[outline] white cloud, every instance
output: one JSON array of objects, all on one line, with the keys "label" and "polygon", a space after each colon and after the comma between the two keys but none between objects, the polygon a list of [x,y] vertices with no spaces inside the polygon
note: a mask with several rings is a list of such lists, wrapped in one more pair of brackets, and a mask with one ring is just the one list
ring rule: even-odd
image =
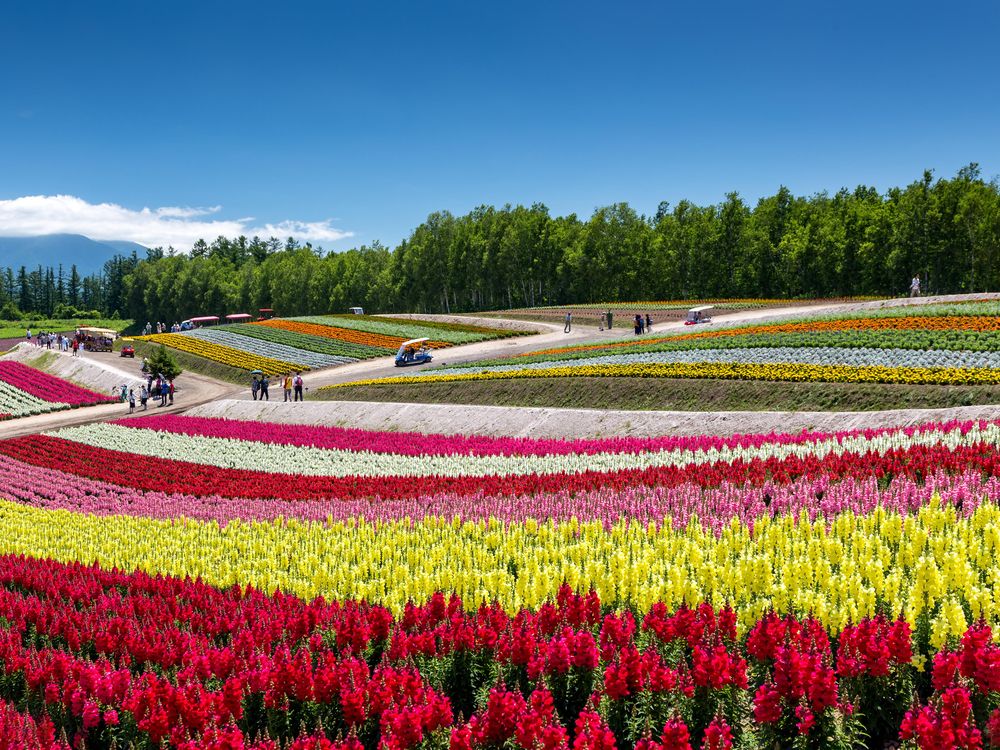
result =
[{"label": "white cloud", "polygon": [[302,242],[329,243],[353,236],[352,232],[340,230],[332,226],[332,220],[310,222],[291,220],[257,226],[252,218],[231,219],[209,218],[221,213],[221,206],[205,207],[163,207],[134,210],[112,203],[93,204],[71,195],[27,196],[0,201],[0,236],[27,236],[62,233],[81,234],[96,240],[130,240],[150,247],[167,245],[186,252],[199,237],[209,242],[220,235],[234,237],[239,235],[284,238],[291,235]]}]

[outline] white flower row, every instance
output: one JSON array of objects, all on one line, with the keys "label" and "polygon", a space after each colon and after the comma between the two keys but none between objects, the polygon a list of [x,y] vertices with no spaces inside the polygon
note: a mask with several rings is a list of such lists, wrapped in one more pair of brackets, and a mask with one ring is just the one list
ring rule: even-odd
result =
[{"label": "white flower row", "polygon": [[445,368],[403,373],[403,376],[426,376],[491,372],[502,372],[602,365],[698,363],[776,364],[794,364],[848,366],[983,368],[1000,368],[1000,352],[822,347],[777,347],[773,348],[732,348],[614,354],[575,359],[477,367]]},{"label": "white flower row", "polygon": [[708,463],[812,455],[821,457],[849,452],[882,452],[916,446],[1000,445],[1000,424],[977,426],[964,434],[958,429],[932,429],[910,435],[898,430],[871,437],[859,435],[839,439],[832,437],[809,443],[767,443],[762,445],[703,450],[667,450],[654,452],[547,455],[407,455],[280,445],[246,440],[185,435],[111,424],[96,424],[66,428],[55,433],[58,437],[89,445],[151,457],[160,457],[221,467],[286,474],[318,476],[465,476],[575,473]]},{"label": "white flower row", "polygon": [[333,366],[358,361],[354,358],[330,355],[303,350],[283,344],[268,341],[227,331],[208,329],[189,330],[185,335],[255,354],[315,369]]},{"label": "white flower row", "polygon": [[45,401],[0,380],[0,413],[14,417],[21,417],[50,412],[69,408],[69,404]]}]

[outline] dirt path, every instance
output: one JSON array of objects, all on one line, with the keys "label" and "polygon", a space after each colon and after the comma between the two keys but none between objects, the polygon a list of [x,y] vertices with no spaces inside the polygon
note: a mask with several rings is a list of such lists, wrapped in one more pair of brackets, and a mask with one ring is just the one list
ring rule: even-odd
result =
[{"label": "dirt path", "polygon": [[[571,333],[564,333],[562,324],[534,322],[529,325],[544,332],[537,335],[486,341],[443,349],[436,352],[431,366],[465,363],[483,359],[501,358],[556,347],[621,340],[631,330],[623,326],[610,332],[593,326],[574,325]],[[903,298],[861,303],[806,304],[801,306],[740,311],[720,316],[711,324],[714,329],[756,322],[764,322],[810,315],[840,312],[844,313],[912,305],[918,306],[940,302],[957,302],[986,299],[1000,299],[1000,292],[907,299]],[[304,379],[309,388],[373,378],[389,377],[401,374],[401,369],[394,366],[394,357],[382,357],[310,372]],[[655,325],[653,335],[681,331],[688,328],[682,320]],[[436,316],[422,315],[420,319],[455,320],[460,316]],[[487,323],[492,321],[469,316],[463,319],[468,322]],[[249,391],[243,397],[250,399]]]},{"label": "dirt path", "polygon": [[[726,434],[781,431],[794,433],[805,429],[836,430],[885,426],[897,426],[952,419],[1000,419],[1000,405],[944,409],[916,409],[875,412],[711,412],[626,411],[513,407],[339,402],[281,403],[281,389],[271,388],[277,398],[269,402],[252,401],[248,389],[187,372],[180,379],[174,407],[151,407],[147,413],[180,412],[245,419],[268,419],[306,423],[350,425],[372,429],[390,429],[435,432],[553,436],[695,434]],[[628,329],[601,331],[592,326],[575,326],[570,334],[563,333],[562,324],[531,323],[543,333],[532,336],[481,342],[438,351],[434,364],[452,364],[530,352],[551,347],[621,339]],[[1000,293],[888,300],[864,303],[839,303],[737,312],[716,318],[715,327],[822,313],[861,311],[901,306],[1000,298]],[[127,407],[119,404],[57,412],[0,423],[0,439],[127,416]],[[113,354],[87,354],[84,367],[67,355],[55,353],[58,359],[43,368],[86,385],[91,379],[96,390],[105,391],[128,376],[129,369]],[[330,384],[399,374],[391,356],[309,373],[305,379],[308,389]],[[685,328],[681,322],[659,324],[654,334]],[[90,365],[102,371],[96,376]]]},{"label": "dirt path", "polygon": [[[110,392],[111,387],[125,383],[137,387],[141,382],[138,375],[138,364],[131,361],[124,365],[115,354],[107,353],[88,353],[82,358],[73,358],[71,354],[45,350],[26,349],[6,356],[36,366],[54,375],[68,379],[102,393]],[[0,422],[0,439],[16,437],[56,429],[62,427],[129,417],[127,404],[117,403],[54,412]],[[240,390],[233,385],[192,373],[184,373],[178,379],[173,406],[156,407],[151,399],[147,412],[142,412],[138,405],[134,416],[153,413],[179,413],[201,404],[234,396]],[[136,374],[131,374],[127,368],[133,364]]]}]

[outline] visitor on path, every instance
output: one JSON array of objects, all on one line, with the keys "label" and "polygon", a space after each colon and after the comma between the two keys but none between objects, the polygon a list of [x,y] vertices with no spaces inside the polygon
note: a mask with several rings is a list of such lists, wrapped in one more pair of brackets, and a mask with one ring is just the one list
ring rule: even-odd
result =
[{"label": "visitor on path", "polygon": [[30,328],[26,330],[26,339],[29,344],[31,343],[32,339],[32,334]]},{"label": "visitor on path", "polygon": [[640,315],[636,314],[634,317],[633,326],[635,335],[640,335],[641,331],[641,320],[642,320]]},{"label": "visitor on path", "polygon": [[287,373],[284,377],[283,381],[284,399],[285,402],[292,402],[292,389],[293,385],[292,381],[293,379],[291,373]]},{"label": "visitor on path", "polygon": [[127,395],[127,384],[122,384],[120,388],[120,401],[125,402]]},{"label": "visitor on path", "polygon": [[129,389],[128,396],[129,410],[129,414],[133,414],[135,409],[135,403],[136,401],[134,389]]},{"label": "visitor on path", "polygon": [[605,327],[605,313],[602,311],[599,315],[599,330],[603,332]]},{"label": "visitor on path", "polygon": [[260,400],[265,400],[269,401],[269,377],[265,374],[262,378],[260,382]]},{"label": "visitor on path", "polygon": [[572,313],[567,311],[565,318],[564,329],[564,333],[570,333],[572,325]]},{"label": "visitor on path", "polygon": [[612,311],[609,309],[607,312],[607,328],[610,332],[612,329],[613,318]]},{"label": "visitor on path", "polygon": [[257,400],[260,386],[259,380],[255,374],[252,379],[251,388],[252,396],[253,400]]},{"label": "visitor on path", "polygon": [[646,322],[645,328],[647,333],[652,330],[652,320],[650,314],[647,313],[645,317],[645,324]]},{"label": "visitor on path", "polygon": [[140,391],[140,403],[142,407],[143,411],[145,411],[148,409],[148,405],[149,391],[145,385],[142,385]]},{"label": "visitor on path", "polygon": [[919,274],[916,274],[911,281],[910,290],[910,298],[920,297],[920,281]]},{"label": "visitor on path", "polygon": [[174,383],[171,378],[168,383],[169,404],[173,406],[174,400]]},{"label": "visitor on path", "polygon": [[293,380],[294,394],[294,402],[303,401],[303,380],[301,376],[301,372],[297,372]]},{"label": "visitor on path", "polygon": [[168,393],[169,387],[167,381],[161,374],[160,379],[161,386],[160,384],[160,406],[166,406],[168,399]]}]

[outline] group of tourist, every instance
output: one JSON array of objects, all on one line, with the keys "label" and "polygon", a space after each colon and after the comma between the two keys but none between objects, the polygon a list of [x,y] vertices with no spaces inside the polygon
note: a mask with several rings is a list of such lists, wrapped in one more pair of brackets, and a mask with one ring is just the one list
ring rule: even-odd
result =
[{"label": "group of tourist", "polygon": [[34,343],[36,347],[52,350],[54,348],[58,351],[65,353],[72,352],[72,356],[79,356],[80,352],[85,351],[87,338],[80,330],[76,331],[72,337],[60,333],[48,332],[41,332],[33,334],[29,327],[26,331],[25,339],[30,344]]},{"label": "group of tourist", "polygon": [[[178,333],[183,330],[181,324],[176,322],[168,327],[167,324],[158,321],[155,325],[155,334],[170,333]],[[143,330],[143,335],[151,335],[154,331],[154,325],[148,321]]]},{"label": "group of tourist", "polygon": [[[303,401],[304,382],[300,371],[293,374],[287,373],[279,378],[283,388],[285,402],[296,401]],[[254,400],[269,400],[270,377],[260,372],[252,374],[251,393]]]},{"label": "group of tourist", "polygon": [[635,314],[633,324],[635,335],[641,335],[650,332],[652,329],[652,319],[649,313],[644,316],[641,314]]},{"label": "group of tourist", "polygon": [[143,411],[148,410],[148,400],[155,399],[159,400],[158,406],[174,405],[174,384],[173,379],[169,379],[160,374],[147,373],[147,379],[145,384],[141,385],[137,394],[134,388],[129,388],[125,385],[120,386],[120,401],[128,401],[130,414],[134,412],[137,399]]},{"label": "group of tourist", "polygon": [[[65,352],[69,351],[73,343],[76,343],[76,339],[71,339],[63,334],[50,332],[39,332],[37,335],[33,336],[29,328],[26,332],[26,340],[30,343],[34,343],[37,347],[51,349],[55,348],[60,351]],[[73,348],[74,354],[76,354],[77,349]]]},{"label": "group of tourist", "polygon": [[[647,313],[645,316],[637,313],[634,317],[634,329],[637,336],[652,330],[652,320],[651,315]],[[613,326],[613,313],[610,309],[599,314],[598,318],[599,322],[599,330],[604,331],[606,326],[607,330],[611,330]],[[570,333],[572,329],[572,325],[573,319],[572,312],[567,311],[564,318],[564,333]]]}]

